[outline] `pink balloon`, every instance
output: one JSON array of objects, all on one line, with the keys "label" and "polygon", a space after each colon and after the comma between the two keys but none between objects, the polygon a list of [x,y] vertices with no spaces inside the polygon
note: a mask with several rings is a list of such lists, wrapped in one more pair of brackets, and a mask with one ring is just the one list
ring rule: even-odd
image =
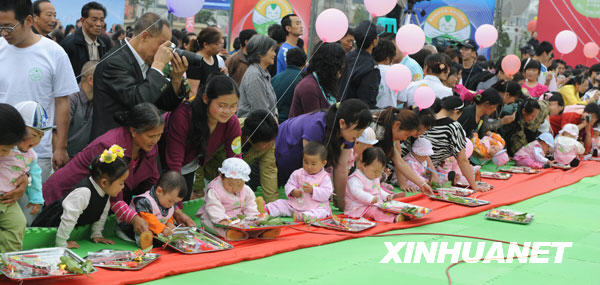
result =
[{"label": "pink balloon", "polygon": [[397,0],[364,0],[364,5],[367,11],[368,11],[374,16],[383,16],[387,14],[393,10],[397,3]]},{"label": "pink balloon", "polygon": [[466,138],[466,144],[465,149],[467,158],[470,158],[472,156],[473,152],[473,145],[472,141],[468,138]]},{"label": "pink balloon", "polygon": [[496,43],[498,37],[498,33],[496,28],[493,26],[488,24],[484,24],[484,25],[479,26],[475,34],[475,39],[481,48],[485,48],[490,47]]},{"label": "pink balloon", "polygon": [[589,42],[584,45],[584,47],[583,51],[586,58],[593,58],[597,56],[600,51],[600,47],[594,42]]},{"label": "pink balloon", "polygon": [[530,32],[534,32],[537,28],[537,20],[532,20],[528,23],[527,28],[527,30]]},{"label": "pink balloon", "polygon": [[178,17],[184,18],[193,16],[201,10],[204,4],[204,0],[167,0],[166,2],[169,12]]},{"label": "pink balloon", "polygon": [[317,18],[315,24],[315,28],[318,35],[320,39],[324,42],[328,42],[332,43],[342,39],[348,30],[348,19],[344,13],[337,9],[331,8],[323,11]]},{"label": "pink balloon", "polygon": [[385,74],[385,81],[388,86],[393,90],[397,92],[405,89],[410,83],[412,78],[412,74],[409,68],[402,64],[395,64],[388,68]]},{"label": "pink balloon", "polygon": [[502,69],[507,75],[511,76],[515,74],[520,70],[521,62],[519,58],[515,55],[511,54],[504,57],[501,63]]},{"label": "pink balloon", "polygon": [[414,97],[415,104],[422,110],[422,109],[426,109],[430,107],[434,102],[436,97],[435,94],[434,90],[428,86],[421,86],[415,90]]},{"label": "pink balloon", "polygon": [[570,53],[576,48],[577,44],[577,35],[573,32],[569,30],[564,30],[557,34],[557,35],[555,39],[555,46],[558,51],[563,54],[568,54]]},{"label": "pink balloon", "polygon": [[401,27],[398,31],[396,37],[396,42],[400,50],[405,54],[412,54],[416,53],[422,49],[425,43],[425,35],[423,30],[418,26],[413,24],[409,24]]}]

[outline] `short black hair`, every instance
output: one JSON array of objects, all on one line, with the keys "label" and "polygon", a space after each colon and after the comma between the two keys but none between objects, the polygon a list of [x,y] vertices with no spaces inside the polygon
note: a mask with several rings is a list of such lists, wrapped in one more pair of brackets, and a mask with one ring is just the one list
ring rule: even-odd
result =
[{"label": "short black hair", "polygon": [[4,12],[13,11],[15,14],[15,19],[23,24],[26,18],[33,15],[33,11],[32,4],[30,0],[5,0],[0,2],[0,11]]},{"label": "short black hair", "polygon": [[240,44],[242,48],[246,46],[247,42],[248,41],[255,35],[258,33],[255,30],[251,29],[247,29],[242,31],[241,31],[238,38],[239,38]]},{"label": "short black hair", "polygon": [[541,72],[541,63],[538,61],[530,58],[523,61],[522,62],[522,72],[524,72],[528,69],[536,69]]},{"label": "short black hair", "polygon": [[178,198],[184,198],[188,192],[187,185],[185,178],[178,172],[174,171],[168,171],[163,173],[158,181],[157,186],[162,188],[165,194],[170,193],[173,191],[178,191]]},{"label": "short black hair", "polygon": [[233,42],[233,46],[234,50],[239,50],[241,47],[241,45],[239,37],[236,37]]},{"label": "short black hair", "polygon": [[357,47],[363,50],[368,49],[377,38],[377,26],[369,21],[365,20],[360,23],[354,30],[354,36],[356,41]]},{"label": "short black hair", "polygon": [[378,161],[379,162],[383,165],[385,166],[387,161],[385,153],[382,148],[378,147],[370,147],[365,150],[362,155],[362,162],[363,162],[365,166],[371,165],[374,161]]},{"label": "short black hair", "polygon": [[596,114],[600,119],[600,105],[596,104],[587,104],[584,109],[584,112],[587,113],[592,114]]},{"label": "short black hair", "polygon": [[190,40],[191,35],[192,36],[196,36],[196,34],[194,33],[187,33],[182,39],[182,43],[185,44],[189,44]]},{"label": "short black hair", "polygon": [[590,76],[592,72],[595,72],[600,73],[600,63],[596,64],[595,64],[591,66],[589,70],[589,71]]},{"label": "short black hair", "polygon": [[288,66],[292,66],[301,67],[305,65],[306,64],[307,56],[303,50],[299,48],[288,49],[286,56],[286,62]]},{"label": "short black hair", "polygon": [[303,150],[303,154],[306,155],[312,155],[310,156],[318,155],[322,161],[326,160],[327,158],[327,150],[323,144],[315,141],[310,141],[304,146]]},{"label": "short black hair", "polygon": [[[37,16],[40,16],[41,12],[40,5],[43,3],[52,3],[48,0],[38,0],[34,2],[33,3],[33,14]],[[26,0],[24,1],[30,2],[30,0]]]},{"label": "short black hair", "polygon": [[413,60],[414,59],[423,69],[425,65],[425,59],[429,56],[433,54],[431,50],[424,48],[421,49],[421,50],[414,54],[410,56]]},{"label": "short black hair", "polygon": [[89,2],[84,5],[81,10],[81,17],[84,18],[88,18],[89,16],[89,11],[92,10],[101,10],[103,13],[105,18],[106,16],[106,8],[101,4],[97,2],[91,1],[93,2]]},{"label": "short black hair", "polygon": [[90,168],[90,175],[98,184],[102,178],[107,179],[110,184],[111,184],[125,174],[129,169],[128,163],[124,158],[118,157],[111,163],[105,163],[100,160],[101,154],[96,156],[92,162]]},{"label": "short black hair", "polygon": [[564,107],[565,105],[564,99],[561,93],[555,91],[551,92],[552,96],[548,99],[546,99],[550,102],[557,102],[559,106],[560,106]]},{"label": "short black hair", "polygon": [[291,17],[296,16],[297,18],[297,15],[292,13],[293,14],[289,14],[283,17],[281,21],[281,25],[283,29],[284,33],[284,34],[287,38],[288,32],[286,28],[287,26],[291,26]]},{"label": "short black hair", "polygon": [[548,53],[552,52],[554,48],[553,48],[552,44],[547,41],[543,41],[537,46],[536,51],[536,56],[540,56],[541,55],[545,52]]},{"label": "short black hair", "polygon": [[253,143],[269,142],[275,139],[278,133],[278,127],[277,123],[275,119],[267,110],[260,109],[251,112],[246,118],[243,125],[242,130],[242,137],[245,137]]},{"label": "short black hair", "polygon": [[26,133],[26,126],[22,117],[20,113],[12,106],[4,103],[0,103],[0,122],[3,122],[0,125],[0,145],[12,145],[16,144],[23,139]]},{"label": "short black hair", "polygon": [[286,35],[284,30],[282,26],[278,24],[274,24],[268,27],[268,36],[274,40],[278,43],[282,43],[286,41]]},{"label": "short black hair", "polygon": [[381,39],[378,43],[378,44],[373,50],[373,58],[377,63],[382,62],[389,58],[389,59],[393,59],[396,55],[396,47],[393,41],[392,41],[388,39]]}]

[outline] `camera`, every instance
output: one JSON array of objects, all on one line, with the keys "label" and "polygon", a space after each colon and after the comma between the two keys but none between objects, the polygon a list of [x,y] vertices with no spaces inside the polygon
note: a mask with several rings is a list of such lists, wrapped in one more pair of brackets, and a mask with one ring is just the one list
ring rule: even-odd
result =
[{"label": "camera", "polygon": [[587,114],[583,117],[584,120],[589,123],[590,121],[591,123],[592,115],[588,114]]},{"label": "camera", "polygon": [[185,56],[188,62],[189,66],[194,65],[200,65],[202,60],[203,60],[202,56],[199,55],[195,53],[177,48],[175,44],[173,42],[170,47],[171,48],[173,49],[174,53],[176,53],[181,57]]}]

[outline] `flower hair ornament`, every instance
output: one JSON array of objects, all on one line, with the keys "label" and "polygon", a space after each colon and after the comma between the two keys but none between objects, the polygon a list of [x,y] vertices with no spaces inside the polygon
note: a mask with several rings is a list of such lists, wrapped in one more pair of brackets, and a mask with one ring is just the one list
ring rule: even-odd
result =
[{"label": "flower hair ornament", "polygon": [[124,152],[123,148],[115,144],[116,145],[112,145],[109,149],[104,150],[100,157],[99,161],[105,163],[109,164],[113,162],[118,158],[116,157],[123,158],[124,154]]}]

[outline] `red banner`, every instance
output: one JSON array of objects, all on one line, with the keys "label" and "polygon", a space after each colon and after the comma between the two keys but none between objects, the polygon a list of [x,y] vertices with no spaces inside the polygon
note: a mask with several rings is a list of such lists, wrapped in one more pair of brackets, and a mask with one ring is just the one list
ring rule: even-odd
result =
[{"label": "red banner", "polygon": [[561,55],[555,48],[554,53],[554,58],[561,58],[566,61],[569,65],[574,66],[578,64],[583,64],[588,66],[600,62],[600,55],[592,59],[587,59],[583,53],[583,45],[589,42],[595,42],[600,45],[600,5],[594,1],[576,0],[541,0],[539,4],[537,29],[539,41],[547,41],[555,45],[555,38],[558,33],[563,30],[571,30],[578,36],[578,43],[576,48],[572,53],[565,55]]},{"label": "red banner", "polygon": [[238,0],[234,1],[233,14],[232,39],[238,37],[240,32],[245,29],[253,29],[262,34],[267,35],[268,27],[275,23],[280,24],[281,19],[285,16],[292,13],[300,17],[303,24],[303,38],[306,46],[308,44],[311,10],[311,6],[312,0]]},{"label": "red banner", "polygon": [[192,33],[194,33],[195,23],[195,17],[193,16],[191,17],[186,18],[186,22],[185,27],[187,32]]}]

